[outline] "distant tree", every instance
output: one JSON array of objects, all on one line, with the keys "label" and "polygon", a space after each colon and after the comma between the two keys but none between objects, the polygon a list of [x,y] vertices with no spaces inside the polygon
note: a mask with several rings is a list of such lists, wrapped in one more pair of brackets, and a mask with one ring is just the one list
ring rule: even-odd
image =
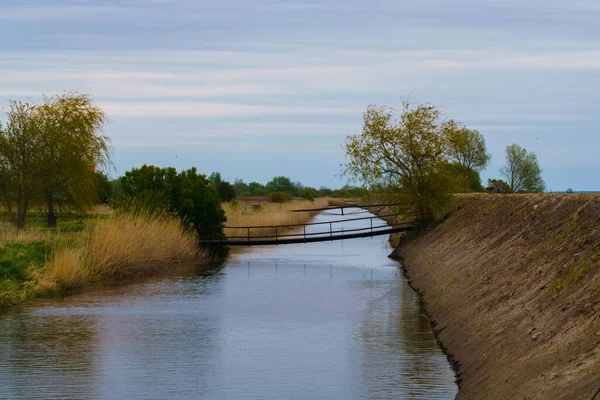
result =
[{"label": "distant tree", "polygon": [[399,121],[394,120],[393,111],[385,108],[370,106],[365,113],[362,134],[348,136],[344,151],[351,161],[346,166],[345,172],[354,180],[361,182],[376,191],[380,191],[392,189],[417,211],[418,218],[423,225],[430,225],[438,212],[450,202],[452,188],[447,178],[448,142],[447,133],[454,126],[452,121],[442,121],[439,110],[429,105],[422,105],[412,109],[408,103],[404,103]]},{"label": "distant tree", "polygon": [[223,181],[223,180],[220,173],[218,172],[212,172],[209,177],[208,179],[212,184],[216,186],[219,183]]},{"label": "distant tree", "polygon": [[466,169],[470,170],[481,171],[486,167],[491,159],[491,154],[487,153],[485,140],[482,134],[478,131],[459,126],[451,126],[449,130],[448,140],[449,152],[449,159],[457,163]]},{"label": "distant tree", "polygon": [[[464,192],[471,191],[483,191],[479,174],[489,163],[491,156],[487,151],[484,137],[479,131],[456,125],[448,128],[448,145],[449,159],[462,168],[455,168],[455,172],[460,173]],[[470,181],[475,178],[475,182]]]},{"label": "distant tree", "polygon": [[543,192],[545,188],[545,183],[541,176],[542,169],[540,167],[535,153],[529,152],[515,143],[506,147],[506,164],[500,170],[501,175],[505,177],[508,184],[513,192],[517,193],[532,192],[530,193]]},{"label": "distant tree", "polygon": [[217,184],[216,185],[216,189],[222,201],[229,201],[233,200],[236,196],[236,192],[234,186],[230,183],[227,181],[222,181]]},{"label": "distant tree", "polygon": [[266,189],[268,193],[277,192],[286,192],[292,194],[297,193],[297,186],[287,177],[283,176],[275,177],[265,185]]},{"label": "distant tree", "polygon": [[307,200],[311,201],[315,200],[313,199],[318,196],[318,192],[315,188],[309,187],[303,187],[298,191],[298,195]]},{"label": "distant tree", "polygon": [[247,184],[241,179],[237,178],[239,179],[235,179],[234,184],[233,184],[236,195],[239,196],[249,192],[249,188]]},{"label": "distant tree", "polygon": [[101,203],[108,203],[110,198],[113,196],[113,186],[111,182],[106,174],[102,172],[96,171],[95,175],[97,183],[98,191],[98,201]]},{"label": "distant tree", "polygon": [[266,194],[266,190],[265,186],[257,182],[252,182],[248,184],[248,190],[252,196],[263,196]]},{"label": "distant tree", "polygon": [[318,191],[319,195],[322,196],[330,196],[333,191],[333,190],[327,187],[323,186],[321,186]]},{"label": "distant tree", "polygon": [[575,192],[572,188],[568,188],[565,192],[567,194],[574,194]]},{"label": "distant tree", "polygon": [[456,162],[448,163],[448,177],[453,183],[453,191],[458,193],[477,192],[484,192],[485,190],[482,184],[480,174],[477,170],[467,168]]}]

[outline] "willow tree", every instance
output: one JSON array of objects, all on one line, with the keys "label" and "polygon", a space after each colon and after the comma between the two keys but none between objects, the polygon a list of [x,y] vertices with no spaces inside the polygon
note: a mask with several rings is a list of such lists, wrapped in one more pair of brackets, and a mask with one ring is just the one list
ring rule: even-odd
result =
[{"label": "willow tree", "polygon": [[84,209],[98,200],[98,180],[94,170],[99,166],[107,166],[109,162],[110,146],[110,139],[101,133],[106,120],[106,114],[88,95],[73,92],[51,97],[45,97],[43,103],[36,107],[36,117],[39,122],[40,136],[42,143],[40,157],[45,167],[43,173],[38,182],[41,197],[47,208],[47,222],[49,227],[56,226],[55,204],[67,205],[79,209]]},{"label": "willow tree", "polygon": [[1,178],[2,190],[9,208],[14,201],[17,209],[16,222],[17,228],[23,229],[27,212],[30,203],[37,193],[37,184],[43,174],[44,165],[40,156],[43,146],[43,141],[40,135],[40,123],[35,105],[29,103],[15,102],[10,102],[10,107],[7,114],[8,120],[5,128],[0,128],[0,150]]},{"label": "willow tree", "polygon": [[448,177],[448,135],[458,125],[453,121],[444,121],[436,108],[429,105],[422,105],[412,109],[408,103],[404,103],[399,120],[394,119],[394,110],[387,108],[369,106],[363,117],[364,121],[361,134],[348,136],[345,146],[345,151],[350,160],[344,172],[352,178],[375,190],[391,190],[403,197],[414,209],[419,220],[426,225],[433,221],[437,213],[449,202],[452,190],[451,181]]}]

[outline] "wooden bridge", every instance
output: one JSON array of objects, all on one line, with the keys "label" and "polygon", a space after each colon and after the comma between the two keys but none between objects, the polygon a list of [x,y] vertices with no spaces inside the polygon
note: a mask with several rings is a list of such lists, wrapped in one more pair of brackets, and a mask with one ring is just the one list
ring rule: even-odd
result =
[{"label": "wooden bridge", "polygon": [[[205,245],[249,246],[291,244],[308,243],[339,240],[370,237],[414,230],[418,227],[412,218],[409,222],[398,223],[392,226],[386,223],[382,224],[382,218],[405,216],[414,213],[399,213],[380,216],[372,216],[311,223],[272,226],[268,225],[260,226],[223,226],[224,235],[217,239],[200,238],[199,243]],[[339,226],[341,224],[356,221],[364,221],[366,226],[345,228]],[[350,208],[357,208],[357,205],[349,206],[329,207],[322,210],[328,210]],[[231,232],[235,230],[237,234],[228,235],[227,231]],[[314,209],[309,210],[294,210],[297,211],[318,211]],[[244,231],[244,235],[239,234]]]}]

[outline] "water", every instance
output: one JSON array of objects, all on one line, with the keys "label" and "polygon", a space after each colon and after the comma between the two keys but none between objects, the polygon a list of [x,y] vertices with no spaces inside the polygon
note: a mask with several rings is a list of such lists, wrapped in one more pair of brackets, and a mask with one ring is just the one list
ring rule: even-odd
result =
[{"label": "water", "polygon": [[[416,294],[406,285],[396,262],[385,257],[391,252],[385,236],[344,241],[245,249],[246,253],[233,255],[225,264],[175,278],[158,278],[134,284],[98,289],[56,300],[47,299],[14,309],[0,318],[0,399],[412,399],[452,399],[457,391],[452,370],[436,343]],[[370,221],[357,221],[343,225],[346,230]],[[319,215],[316,220],[333,220],[341,216]]]}]

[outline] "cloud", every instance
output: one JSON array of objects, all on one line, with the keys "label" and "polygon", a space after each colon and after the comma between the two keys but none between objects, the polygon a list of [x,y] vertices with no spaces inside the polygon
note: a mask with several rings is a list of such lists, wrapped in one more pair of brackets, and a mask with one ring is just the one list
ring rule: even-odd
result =
[{"label": "cloud", "polygon": [[337,107],[280,106],[254,105],[227,103],[200,102],[107,102],[102,101],[98,103],[110,116],[117,117],[195,117],[204,118],[227,117],[231,118],[255,116],[284,115],[352,115],[363,111],[356,109]]},{"label": "cloud", "polygon": [[[446,114],[480,129],[488,138],[495,159],[500,160],[507,140],[532,140],[530,136],[551,131],[543,145],[532,142],[540,158],[556,165],[556,151],[563,148],[596,148],[597,141],[589,136],[600,122],[594,107],[600,100],[600,29],[599,25],[600,1],[572,0],[566,7],[564,0],[411,0],[222,0],[111,0],[101,1],[50,0],[44,3],[5,0],[0,7],[0,35],[11,38],[0,46],[0,107],[10,100],[74,90],[91,93],[112,117],[106,132],[130,153],[142,145],[147,158],[162,157],[161,148],[208,146],[214,155],[214,169],[226,168],[217,155],[230,147],[239,153],[252,149],[247,159],[262,160],[275,149],[287,153],[327,152],[328,158],[315,156],[325,166],[335,152],[344,158],[340,148],[346,134],[360,131],[362,113],[368,104],[385,104],[398,107],[402,100],[428,101],[439,106]],[[571,151],[561,163],[576,159]]]}]

